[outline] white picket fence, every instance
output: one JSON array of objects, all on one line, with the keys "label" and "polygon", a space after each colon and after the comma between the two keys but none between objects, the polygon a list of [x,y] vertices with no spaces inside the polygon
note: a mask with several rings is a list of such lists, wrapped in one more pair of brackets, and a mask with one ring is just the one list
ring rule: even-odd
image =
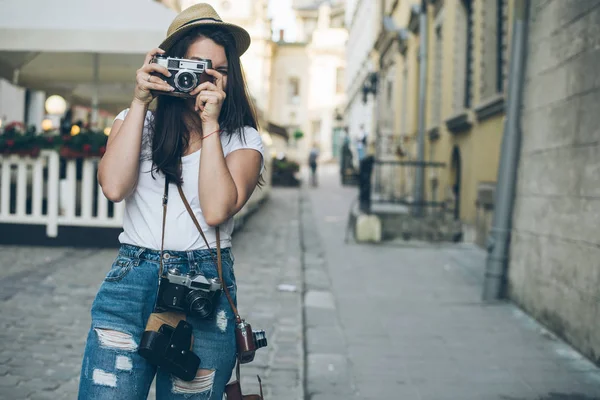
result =
[{"label": "white picket fence", "polygon": [[57,151],[42,151],[38,157],[24,157],[13,155],[0,155],[0,223],[46,225],[47,236],[55,238],[58,234],[58,226],[115,227],[121,227],[124,209],[124,202],[112,205],[113,210],[109,213],[110,201],[106,199],[96,181],[98,158],[83,159],[80,180],[77,175],[77,163],[74,159],[66,161],[65,177],[60,180],[60,157]]}]

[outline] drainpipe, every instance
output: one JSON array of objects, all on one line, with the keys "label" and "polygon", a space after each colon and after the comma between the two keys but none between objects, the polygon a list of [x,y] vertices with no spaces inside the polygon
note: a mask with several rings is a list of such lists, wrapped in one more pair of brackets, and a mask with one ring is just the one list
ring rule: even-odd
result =
[{"label": "drainpipe", "polygon": [[419,217],[423,216],[423,205],[421,204],[424,200],[424,167],[425,127],[426,88],[427,76],[427,68],[428,40],[427,35],[428,31],[427,20],[427,0],[422,0],[419,26],[420,46],[420,52],[419,56],[420,60],[419,97],[418,122],[418,135],[417,160],[419,164],[416,168],[415,181],[415,189],[414,198],[416,205],[414,210],[415,216]]},{"label": "drainpipe", "polygon": [[505,297],[509,256],[513,209],[515,193],[521,140],[520,111],[522,103],[522,91],[525,66],[529,0],[515,0],[515,15],[513,25],[513,35],[511,49],[506,120],[504,127],[503,137],[498,174],[493,223],[488,239],[486,269],[483,296],[483,301],[492,301]]}]

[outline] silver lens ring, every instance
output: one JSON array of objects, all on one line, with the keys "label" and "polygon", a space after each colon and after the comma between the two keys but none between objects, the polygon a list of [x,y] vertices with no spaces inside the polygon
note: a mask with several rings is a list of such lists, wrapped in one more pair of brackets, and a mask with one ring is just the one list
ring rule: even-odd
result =
[{"label": "silver lens ring", "polygon": [[[190,70],[183,69],[183,70],[178,71],[174,79],[174,83],[177,89],[182,92],[189,92],[191,91],[196,87],[198,82],[196,74]],[[182,87],[179,84],[179,77],[183,74],[189,74],[192,76],[192,80],[193,84],[188,88]]]}]

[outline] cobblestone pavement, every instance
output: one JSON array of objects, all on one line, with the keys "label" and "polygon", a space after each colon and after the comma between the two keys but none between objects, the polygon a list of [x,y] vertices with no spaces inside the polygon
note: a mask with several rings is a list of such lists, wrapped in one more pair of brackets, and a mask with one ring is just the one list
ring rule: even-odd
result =
[{"label": "cobblestone pavement", "polygon": [[358,189],[340,187],[336,168],[326,167],[320,174],[320,188],[307,188],[304,193],[302,207],[302,236],[304,248],[307,375],[307,398],[314,400],[350,399],[452,400],[600,400],[600,370],[510,303],[484,304],[480,301],[485,255],[480,249],[467,245],[450,245],[439,247],[422,244],[361,245],[343,242],[347,213]]},{"label": "cobblestone pavement", "polygon": [[[116,249],[107,250],[2,246],[0,250],[0,372],[0,399],[12,400],[31,399],[71,400],[76,398],[83,349],[90,322],[89,310],[96,292],[116,254]],[[235,268],[238,284],[238,298],[240,312],[255,329],[265,329],[269,342],[268,348],[258,350],[255,362],[242,366],[242,386],[245,392],[258,393],[256,373],[262,377],[267,399],[287,399],[298,400],[303,398],[303,368],[301,295],[302,283],[299,229],[299,190],[273,190],[269,200],[246,223],[234,237]],[[279,291],[278,286],[283,284],[289,286]]]}]

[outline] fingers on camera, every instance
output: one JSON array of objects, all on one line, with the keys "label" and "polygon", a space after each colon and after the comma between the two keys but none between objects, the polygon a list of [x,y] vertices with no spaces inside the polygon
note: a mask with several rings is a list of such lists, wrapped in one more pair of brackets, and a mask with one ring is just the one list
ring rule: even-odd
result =
[{"label": "fingers on camera", "polygon": [[169,77],[173,75],[171,73],[166,67],[153,63],[145,66],[144,66],[143,70],[148,73],[155,72],[161,73],[163,75]]},{"label": "fingers on camera", "polygon": [[165,51],[159,48],[155,48],[148,52],[145,58],[144,64],[150,64],[153,58],[156,54],[164,54],[165,52]]},{"label": "fingers on camera", "polygon": [[212,83],[207,81],[202,83],[195,88],[191,93],[190,91],[190,95],[194,96],[198,94],[202,91],[208,90],[212,90],[214,91],[218,90],[217,86]]},{"label": "fingers on camera", "polygon": [[[164,81],[161,81],[161,83],[157,83],[153,81],[149,81],[147,87],[149,90],[170,91],[174,91],[175,89]],[[159,79],[155,77],[154,77],[151,79]]]}]

